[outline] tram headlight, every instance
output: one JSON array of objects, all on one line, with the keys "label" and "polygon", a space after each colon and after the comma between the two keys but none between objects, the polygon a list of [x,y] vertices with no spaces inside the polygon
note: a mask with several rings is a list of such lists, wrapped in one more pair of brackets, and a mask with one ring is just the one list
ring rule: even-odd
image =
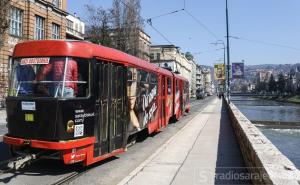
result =
[{"label": "tram headlight", "polygon": [[67,133],[73,133],[74,131],[75,125],[73,120],[69,120],[67,123]]}]

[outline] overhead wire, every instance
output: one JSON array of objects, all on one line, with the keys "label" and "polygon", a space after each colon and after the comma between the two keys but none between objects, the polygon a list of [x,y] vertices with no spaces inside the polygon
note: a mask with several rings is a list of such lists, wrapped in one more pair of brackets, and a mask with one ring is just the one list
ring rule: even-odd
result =
[{"label": "overhead wire", "polygon": [[[145,22],[156,32],[165,40],[169,43],[169,44],[174,45],[167,37],[154,26],[153,25],[152,20],[155,19],[165,16],[166,16],[177,13],[183,11],[188,15],[196,22],[205,30],[217,40],[220,40],[218,36],[213,32],[203,23],[190,12],[186,9],[186,1],[184,0],[184,5],[182,9],[180,9],[166,13],[159,15],[151,17],[147,19],[146,19],[141,16],[141,20],[144,22]],[[124,0],[121,1],[121,3],[127,7],[129,7],[124,1]],[[220,49],[216,49],[212,51],[219,50]]]},{"label": "overhead wire", "polygon": [[241,37],[231,36],[229,37],[239,40],[243,40],[245,41],[257,43],[270,46],[274,46],[283,48],[295,50],[300,51],[300,48],[296,48],[292,46],[285,45],[276,43],[263,41],[250,39],[245,38]]},{"label": "overhead wire", "polygon": [[192,53],[196,55],[198,54],[207,53],[214,52],[219,50],[223,50],[225,48],[216,48],[218,49],[208,50],[203,51]]},{"label": "overhead wire", "polygon": [[217,40],[220,40],[217,35],[213,32],[203,23],[197,18],[186,9],[183,10],[186,12],[187,16],[188,15],[196,22],[204,29],[212,36]]},{"label": "overhead wire", "polygon": [[[155,31],[164,39],[169,43],[169,44],[174,45],[167,37],[156,28],[154,27],[151,21],[147,21],[147,19],[146,19],[141,16],[140,16],[143,22],[145,22]],[[129,7],[124,1],[124,0],[119,1],[125,6],[129,8]]]},{"label": "overhead wire", "polygon": [[156,28],[151,24],[149,24],[150,27],[157,32],[160,36],[166,40],[169,44],[174,45],[169,39]]},{"label": "overhead wire", "polygon": [[183,11],[185,10],[183,9],[177,9],[179,10],[175,10],[170,12],[155,16],[149,18],[146,20],[151,20],[165,16],[169,15]]}]

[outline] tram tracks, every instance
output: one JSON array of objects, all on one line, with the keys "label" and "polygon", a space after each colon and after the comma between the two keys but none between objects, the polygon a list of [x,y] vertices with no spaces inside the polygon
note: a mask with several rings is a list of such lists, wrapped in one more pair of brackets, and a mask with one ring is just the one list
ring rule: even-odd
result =
[{"label": "tram tracks", "polygon": [[65,177],[63,177],[57,181],[51,184],[52,185],[60,185],[67,184],[81,175],[82,175],[88,171],[89,170],[83,169],[82,170],[78,172],[74,172],[69,175]]}]

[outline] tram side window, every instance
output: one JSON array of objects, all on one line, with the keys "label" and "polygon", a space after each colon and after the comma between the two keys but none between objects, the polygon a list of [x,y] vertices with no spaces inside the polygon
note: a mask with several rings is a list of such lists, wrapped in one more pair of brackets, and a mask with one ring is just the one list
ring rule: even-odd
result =
[{"label": "tram side window", "polygon": [[155,73],[151,73],[150,76],[150,91],[153,92],[151,91],[155,92],[155,96],[157,93],[157,83],[158,85],[157,75]]},{"label": "tram side window", "polygon": [[171,95],[171,90],[172,86],[171,85],[171,79],[169,78],[167,78],[167,84],[168,88],[167,91],[168,95]]},{"label": "tram side window", "polygon": [[77,92],[76,97],[85,97],[89,96],[89,92],[90,86],[89,88],[90,74],[90,63],[84,59],[74,59],[77,61],[78,71],[78,77],[77,88]]},{"label": "tram side window", "polygon": [[139,81],[140,91],[141,95],[145,95],[149,93],[149,87],[150,89],[149,82],[149,73],[143,70],[139,70],[139,74],[140,78],[139,78],[140,80]]},{"label": "tram side window", "polygon": [[137,94],[137,69],[135,68],[128,68],[127,77],[127,94],[129,97],[133,97],[134,95],[134,98]]}]

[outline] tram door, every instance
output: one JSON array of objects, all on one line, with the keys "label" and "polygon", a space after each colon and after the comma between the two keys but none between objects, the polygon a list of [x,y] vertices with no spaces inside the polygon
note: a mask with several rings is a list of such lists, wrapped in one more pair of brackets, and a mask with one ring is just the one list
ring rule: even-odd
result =
[{"label": "tram door", "polygon": [[125,76],[126,72],[124,66],[117,64],[104,62],[100,63],[97,63],[97,74],[99,78],[98,85],[98,99],[96,102],[96,110],[98,113],[95,129],[96,142],[95,147],[95,151],[94,155],[97,156],[109,153],[116,149],[122,148],[124,139],[124,132],[126,119],[125,110],[124,111],[125,105],[125,80],[126,80]]},{"label": "tram door", "polygon": [[184,107],[183,109],[184,106],[183,103],[183,92],[184,94],[183,89],[183,81],[179,80],[181,81],[178,81],[179,88],[180,94],[180,106],[181,114],[183,114]]},{"label": "tram door", "polygon": [[166,109],[165,111],[166,103],[166,80],[165,76],[162,76],[161,81],[161,101],[162,99],[161,104],[161,115],[160,113],[161,118],[160,121],[161,119],[160,127],[164,127],[166,124]]}]

